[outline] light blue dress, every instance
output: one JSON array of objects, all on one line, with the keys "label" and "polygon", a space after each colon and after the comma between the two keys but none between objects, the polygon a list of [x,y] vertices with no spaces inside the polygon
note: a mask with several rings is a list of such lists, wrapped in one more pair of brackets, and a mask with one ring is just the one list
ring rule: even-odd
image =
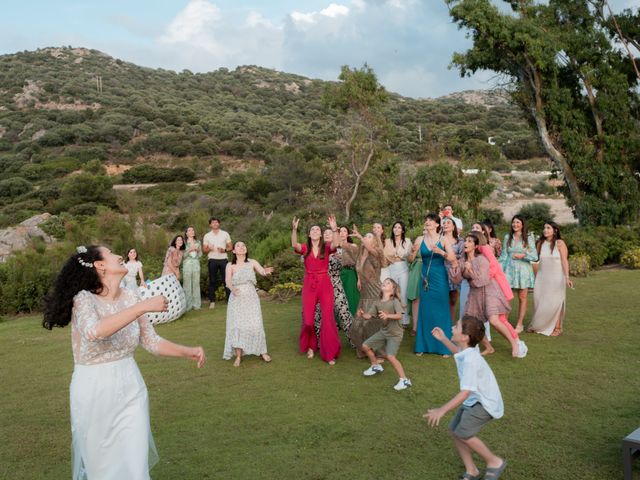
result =
[{"label": "light blue dress", "polygon": [[[422,260],[422,268],[420,286],[420,299],[415,348],[415,353],[432,353],[442,355],[447,355],[451,353],[443,344],[432,336],[431,332],[433,328],[440,326],[447,338],[451,338],[452,325],[450,316],[449,299],[449,281],[444,256],[434,253],[430,269],[428,268],[432,253],[423,240],[420,249]],[[429,269],[429,286],[428,291],[424,291],[422,280],[427,273]],[[444,249],[441,243],[437,243],[438,248]]]},{"label": "light blue dress", "polygon": [[[507,234],[504,239],[502,252],[498,260],[512,289],[524,289],[533,288],[535,282],[535,278],[531,262],[536,262],[538,257],[533,234],[529,234],[526,249],[523,245],[522,240],[513,240],[512,245],[508,244],[509,235]],[[524,258],[519,260],[513,258],[513,254],[522,254],[526,254]]]}]

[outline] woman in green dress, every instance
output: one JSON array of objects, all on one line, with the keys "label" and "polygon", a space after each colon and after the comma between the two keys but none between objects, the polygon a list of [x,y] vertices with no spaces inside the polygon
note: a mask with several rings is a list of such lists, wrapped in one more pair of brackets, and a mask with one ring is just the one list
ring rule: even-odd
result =
[{"label": "woman in green dress", "polygon": [[[346,295],[351,315],[355,316],[360,298],[360,293],[357,286],[358,280],[358,276],[355,268],[356,262],[356,255],[348,248],[339,248],[342,262],[342,268],[340,274],[341,281]],[[353,240],[349,235],[348,227],[342,226],[339,229],[339,233],[341,244],[352,244]]]},{"label": "woman in green dress", "polygon": [[186,240],[185,251],[182,264],[183,270],[183,288],[185,292],[187,311],[192,309],[199,310],[201,306],[200,277],[200,258],[202,255],[202,247],[196,236],[195,230],[193,226],[189,226],[186,231],[185,236]]},{"label": "woman in green dress", "polygon": [[[407,287],[407,305],[411,305],[412,326],[411,337],[416,335],[417,324],[419,311],[420,295],[420,288],[422,264],[422,258],[417,251],[412,251],[408,256],[408,261],[410,262],[409,273],[409,277]],[[420,243],[424,236],[424,229],[422,235],[417,238],[416,242]]]}]

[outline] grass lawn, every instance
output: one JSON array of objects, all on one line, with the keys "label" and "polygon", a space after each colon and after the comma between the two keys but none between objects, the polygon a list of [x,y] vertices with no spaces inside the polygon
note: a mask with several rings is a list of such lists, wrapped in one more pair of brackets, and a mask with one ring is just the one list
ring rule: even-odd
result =
[{"label": "grass lawn", "polygon": [[[209,363],[200,371],[193,363],[178,359],[156,358],[139,348],[136,358],[149,389],[152,426],[161,461],[151,472],[154,479],[455,479],[464,470],[446,433],[446,423],[432,430],[421,417],[427,408],[441,405],[459,391],[454,361],[432,356],[417,357],[412,354],[413,340],[407,336],[398,355],[415,387],[401,393],[391,389],[397,378],[389,366],[382,375],[367,379],[360,373],[368,366],[345,347],[336,366],[330,367],[317,358],[310,361],[296,352],[301,307],[298,300],[285,304],[263,303],[267,339],[273,362],[269,365],[254,357],[245,358],[240,369],[221,359],[224,344],[225,306],[188,314],[182,320],[156,328],[160,335],[179,343],[204,345]],[[621,438],[640,426],[640,354],[638,330],[640,315],[640,271],[601,271],[576,282],[576,290],[568,292],[568,316],[563,336],[555,339],[531,334],[522,335],[530,350],[525,360],[512,360],[505,339],[493,338],[497,352],[488,359],[502,389],[506,416],[486,427],[481,436],[494,451],[509,460],[504,479],[622,479]],[[70,467],[69,381],[73,370],[69,328],[45,331],[36,316],[0,323],[0,479],[69,479]],[[639,479],[640,459],[634,472]]]}]

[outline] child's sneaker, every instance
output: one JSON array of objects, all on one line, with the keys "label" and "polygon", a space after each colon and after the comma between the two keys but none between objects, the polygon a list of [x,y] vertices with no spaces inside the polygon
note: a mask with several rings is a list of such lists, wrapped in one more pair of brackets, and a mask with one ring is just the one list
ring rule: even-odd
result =
[{"label": "child's sneaker", "polygon": [[363,372],[364,377],[365,376],[373,376],[384,371],[384,368],[380,365],[371,365],[368,369]]},{"label": "child's sneaker", "polygon": [[527,354],[528,350],[528,348],[525,343],[524,341],[520,340],[518,342],[518,358],[525,358]]},{"label": "child's sneaker", "polygon": [[412,386],[410,379],[406,378],[402,379],[399,379],[398,383],[393,387],[396,391],[400,391]]}]

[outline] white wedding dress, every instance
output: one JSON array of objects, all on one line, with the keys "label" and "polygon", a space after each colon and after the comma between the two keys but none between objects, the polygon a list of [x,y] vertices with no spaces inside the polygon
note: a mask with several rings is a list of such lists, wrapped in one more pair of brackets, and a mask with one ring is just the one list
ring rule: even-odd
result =
[{"label": "white wedding dress", "polygon": [[96,333],[96,328],[102,318],[119,312],[137,303],[139,299],[135,293],[126,289],[121,289],[119,298],[113,301],[103,299],[87,291],[81,291],[75,296],[72,317],[72,349],[75,364],[70,389],[73,479],[128,480],[146,480],[150,478],[149,469],[157,462],[158,458],[150,428],[148,398],[146,386],[132,355],[139,343],[151,353],[157,353],[158,345],[162,340],[144,315],[109,337],[99,338]]}]

